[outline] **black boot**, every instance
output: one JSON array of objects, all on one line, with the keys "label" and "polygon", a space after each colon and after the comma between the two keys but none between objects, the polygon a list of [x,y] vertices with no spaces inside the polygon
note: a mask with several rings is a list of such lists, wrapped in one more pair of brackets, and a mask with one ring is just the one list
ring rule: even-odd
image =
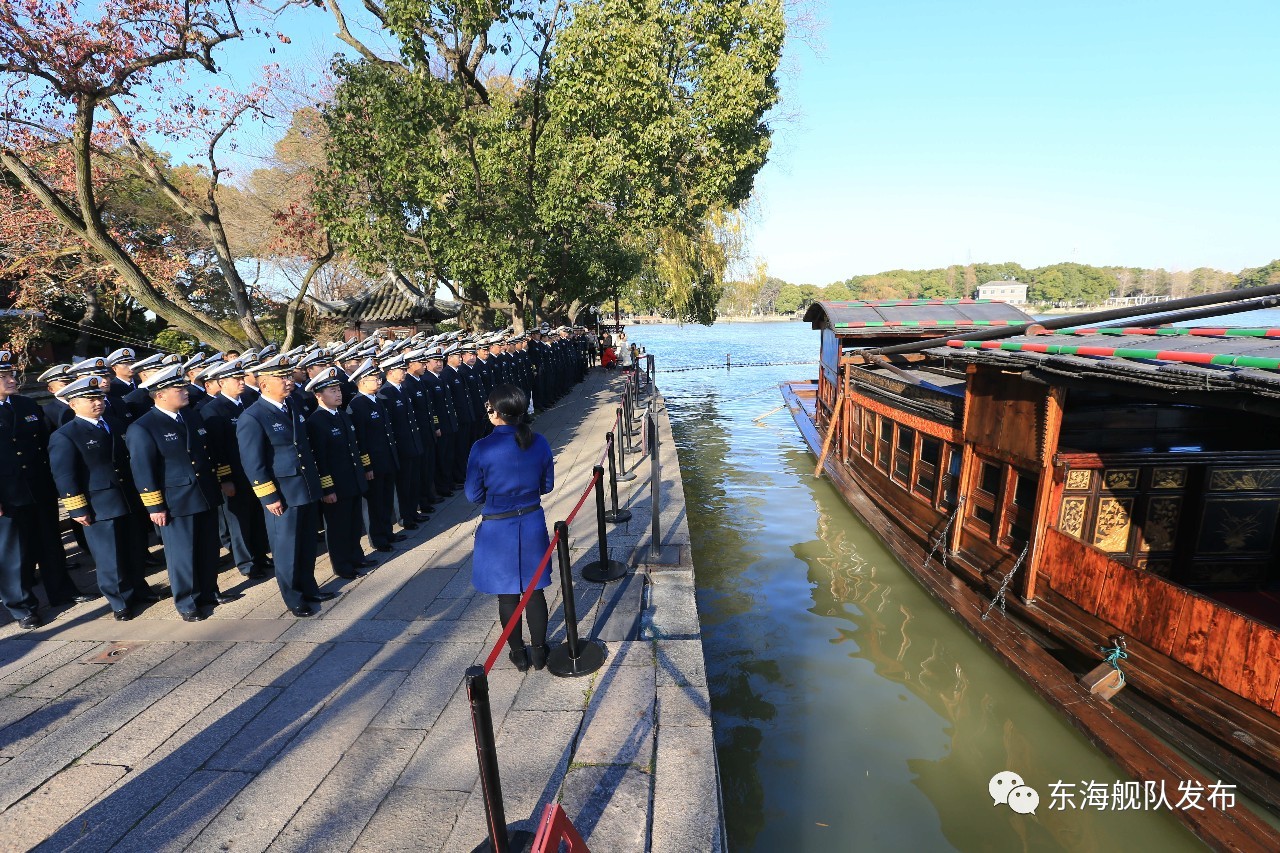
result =
[{"label": "black boot", "polygon": [[518,649],[514,647],[509,650],[509,657],[511,661],[521,673],[528,671],[530,664],[529,654],[525,646],[521,645]]},{"label": "black boot", "polygon": [[532,646],[530,648],[530,657],[532,665],[535,670],[541,670],[545,668],[548,654],[549,654],[549,645]]}]

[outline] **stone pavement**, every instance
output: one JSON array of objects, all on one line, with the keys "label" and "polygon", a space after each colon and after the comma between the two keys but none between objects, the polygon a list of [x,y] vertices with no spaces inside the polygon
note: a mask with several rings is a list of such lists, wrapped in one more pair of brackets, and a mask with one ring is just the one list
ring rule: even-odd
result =
[{"label": "stone pavement", "polygon": [[[115,622],[102,600],[62,610],[43,628],[25,633],[9,620],[0,629],[0,850],[469,850],[484,839],[485,824],[463,672],[486,657],[499,632],[495,601],[470,587],[470,559],[478,511],[458,492],[373,573],[352,582],[334,578],[324,557],[316,569],[323,588],[342,593],[315,618],[296,620],[283,607],[274,580],[254,583],[224,571],[219,587],[246,593],[202,623],[183,623],[168,600],[152,606],[128,623]],[[650,564],[650,462],[629,456],[637,479],[618,484],[632,521],[610,527],[610,554],[633,567],[626,580],[603,587],[576,578],[575,592],[581,635],[606,641],[609,659],[593,676],[563,680],[544,672],[519,673],[502,654],[489,679],[507,819],[532,830],[545,803],[559,800],[593,850],[601,851],[718,851],[724,848],[719,787],[681,481],[665,410],[658,410],[663,464],[659,487],[664,564]],[[597,371],[534,424],[556,451],[557,487],[544,501],[549,522],[565,518],[586,486],[614,417],[621,381]],[[594,499],[588,499],[570,530],[574,572],[598,556]],[[553,646],[565,637],[558,583],[549,592]]]}]

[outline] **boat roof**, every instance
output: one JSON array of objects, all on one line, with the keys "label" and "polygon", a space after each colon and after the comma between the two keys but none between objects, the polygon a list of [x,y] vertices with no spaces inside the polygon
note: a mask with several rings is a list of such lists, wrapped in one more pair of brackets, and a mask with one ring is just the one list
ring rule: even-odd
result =
[{"label": "boat roof", "polygon": [[927,351],[931,356],[1024,369],[1033,369],[1051,382],[1053,376],[1102,379],[1137,384],[1174,391],[1233,392],[1280,399],[1280,329],[1216,328],[1174,328],[1082,329],[1061,333],[1017,336],[989,341],[949,340]]},{"label": "boat roof", "polygon": [[802,319],[817,329],[829,328],[839,337],[876,337],[931,336],[952,331],[975,330],[993,326],[1030,325],[1034,319],[1014,306],[998,300],[978,299],[893,299],[875,300],[819,301],[810,305]]}]

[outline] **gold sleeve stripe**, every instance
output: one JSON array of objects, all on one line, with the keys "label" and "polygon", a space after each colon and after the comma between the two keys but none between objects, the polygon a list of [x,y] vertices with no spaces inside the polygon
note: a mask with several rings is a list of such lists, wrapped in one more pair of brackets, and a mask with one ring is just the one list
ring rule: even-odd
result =
[{"label": "gold sleeve stripe", "polygon": [[321,487],[327,489],[334,488],[334,481],[332,475],[325,475],[321,477],[320,481]]},{"label": "gold sleeve stripe", "polygon": [[366,467],[371,466],[371,459],[370,455],[366,453],[361,455],[361,464]]},{"label": "gold sleeve stripe", "polygon": [[159,489],[154,491],[146,491],[139,493],[145,506],[158,506],[164,503],[163,494]]},{"label": "gold sleeve stripe", "polygon": [[85,508],[88,504],[86,496],[82,494],[68,496],[63,498],[63,504],[65,509],[69,512],[79,510]]},{"label": "gold sleeve stripe", "polygon": [[220,479],[232,476],[232,469],[230,465],[222,465],[217,468],[217,475]]},{"label": "gold sleeve stripe", "polygon": [[273,481],[269,480],[262,484],[255,484],[253,487],[255,495],[260,498],[264,497],[276,492],[276,487]]}]

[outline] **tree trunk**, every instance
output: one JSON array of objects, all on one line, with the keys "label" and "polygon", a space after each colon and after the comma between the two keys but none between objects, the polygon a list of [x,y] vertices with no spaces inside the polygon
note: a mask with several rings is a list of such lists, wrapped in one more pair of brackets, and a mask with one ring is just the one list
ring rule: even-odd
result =
[{"label": "tree trunk", "polygon": [[295,335],[298,314],[312,281],[316,275],[332,258],[334,254],[331,246],[326,253],[313,261],[299,287],[299,291],[290,302],[286,310],[285,327],[285,337],[281,351],[287,351],[292,348]]},{"label": "tree trunk", "polygon": [[80,323],[81,327],[73,346],[73,352],[80,360],[88,355],[89,342],[91,335],[90,331],[86,327],[95,327],[101,313],[102,313],[96,289],[92,286],[85,288],[84,293],[86,304],[86,309]]}]

